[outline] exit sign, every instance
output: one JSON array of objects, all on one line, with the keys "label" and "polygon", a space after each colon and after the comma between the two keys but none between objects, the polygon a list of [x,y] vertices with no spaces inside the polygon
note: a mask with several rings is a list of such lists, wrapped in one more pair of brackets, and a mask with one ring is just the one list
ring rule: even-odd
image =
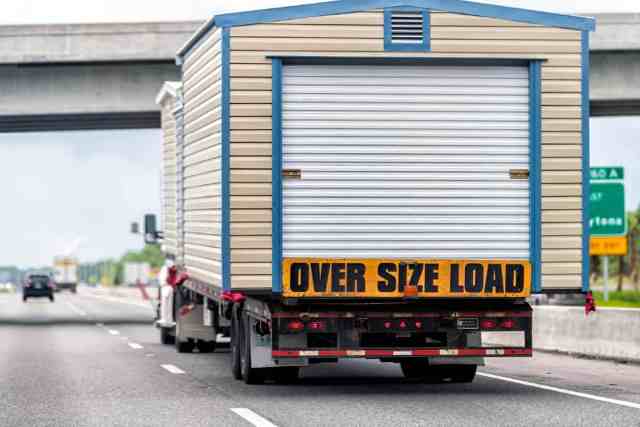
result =
[{"label": "exit sign", "polygon": [[615,180],[624,180],[624,171],[623,167],[591,167],[590,170],[590,181]]}]

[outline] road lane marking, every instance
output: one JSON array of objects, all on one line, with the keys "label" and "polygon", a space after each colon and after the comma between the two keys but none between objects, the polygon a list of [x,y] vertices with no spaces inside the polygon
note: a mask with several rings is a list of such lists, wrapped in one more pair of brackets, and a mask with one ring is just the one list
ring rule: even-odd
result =
[{"label": "road lane marking", "polygon": [[86,293],[83,293],[82,296],[113,302],[131,305],[148,309],[154,309],[150,303],[140,303],[126,300],[122,298],[113,297],[98,295],[94,295]]},{"label": "road lane marking", "polygon": [[114,335],[119,335],[120,333],[119,331],[111,329],[109,329],[108,332],[110,334],[116,336]]},{"label": "road lane marking", "polygon": [[137,343],[133,342],[128,342],[129,347],[131,347],[133,349],[142,349],[143,347],[143,346]]},{"label": "road lane marking", "polygon": [[73,311],[81,316],[87,316],[88,314],[84,311],[76,306],[72,303],[68,301],[66,301],[66,303],[72,311]]},{"label": "road lane marking", "polygon": [[96,323],[96,326],[99,327],[104,327],[104,324],[102,323]]},{"label": "road lane marking", "polygon": [[256,427],[278,427],[268,420],[247,408],[230,408],[230,410],[246,420]]},{"label": "road lane marking", "polygon": [[181,369],[173,365],[169,364],[165,364],[161,365],[162,368],[173,374],[185,374],[185,371],[181,370]]},{"label": "road lane marking", "polygon": [[489,378],[536,388],[582,398],[623,406],[635,409],[640,409],[640,403],[636,403],[632,402],[608,398],[599,396],[556,387],[540,384],[530,382],[507,377],[500,376],[492,374],[479,372],[477,375]]}]

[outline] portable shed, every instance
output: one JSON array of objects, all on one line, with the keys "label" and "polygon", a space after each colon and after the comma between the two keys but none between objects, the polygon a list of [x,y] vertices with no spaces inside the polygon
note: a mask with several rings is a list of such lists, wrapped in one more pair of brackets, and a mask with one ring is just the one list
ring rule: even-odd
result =
[{"label": "portable shed", "polygon": [[484,260],[522,259],[530,262],[532,291],[577,291],[588,287],[588,223],[585,216],[588,196],[589,88],[589,32],[595,28],[593,19],[454,0],[344,0],[331,2],[218,15],[205,24],[177,54],[182,67],[184,106],[184,217],[196,221],[185,229],[184,266],[200,287],[250,292],[281,292],[283,268],[291,258],[370,259],[374,258]]},{"label": "portable shed", "polygon": [[177,136],[176,113],[179,109],[179,99],[181,87],[181,82],[166,81],[163,85],[156,98],[156,103],[161,109],[161,123],[163,140],[161,173],[162,177],[161,186],[161,220],[163,236],[162,250],[168,257],[175,257],[177,253],[177,239],[178,235],[177,220],[178,183],[177,168]]}]

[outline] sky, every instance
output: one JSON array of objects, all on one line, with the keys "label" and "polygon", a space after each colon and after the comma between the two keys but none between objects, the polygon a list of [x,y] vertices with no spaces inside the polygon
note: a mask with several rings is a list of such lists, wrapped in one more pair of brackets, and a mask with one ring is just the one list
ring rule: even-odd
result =
[{"label": "sky", "polygon": [[150,212],[159,212],[160,200],[160,129],[151,130],[87,131],[36,133],[0,134],[0,194],[2,198],[0,218],[0,235],[2,239],[0,254],[0,265],[17,265],[23,267],[33,267],[50,265],[54,256],[69,253],[79,256],[81,261],[91,261],[106,257],[120,256],[128,249],[142,248],[142,236],[129,234],[131,221],[141,222],[144,214]]},{"label": "sky", "polygon": [[[317,2],[300,0],[190,0],[170,1],[148,0],[21,0],[19,1],[6,1],[0,16],[0,24],[98,22],[192,20],[204,20],[217,13]],[[640,12],[640,0],[494,0],[488,3],[563,13],[580,13],[584,14],[608,12]]]},{"label": "sky", "polygon": [[[121,255],[125,250],[142,247],[141,237],[129,234],[129,222],[141,220],[144,213],[159,212],[160,151],[160,130],[155,130],[58,132],[43,134],[0,134],[0,235],[4,244],[0,254],[0,264],[15,264],[25,267],[49,264],[54,255],[73,250],[85,261]],[[187,0],[173,1],[139,0],[22,0],[10,2],[1,9],[0,24],[39,24],[50,23],[203,20],[217,13],[306,3],[302,1],[272,0],[251,1],[247,0]],[[640,169],[635,163],[640,157],[640,118],[623,118],[596,118],[591,120],[591,163],[597,166],[624,165],[627,178],[627,209],[635,209],[640,202]],[[640,12],[640,0],[495,0],[490,3],[565,13]]]}]

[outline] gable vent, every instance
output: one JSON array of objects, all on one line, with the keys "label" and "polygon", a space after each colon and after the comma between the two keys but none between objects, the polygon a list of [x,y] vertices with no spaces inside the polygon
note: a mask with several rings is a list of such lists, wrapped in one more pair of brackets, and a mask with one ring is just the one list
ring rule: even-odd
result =
[{"label": "gable vent", "polygon": [[392,43],[414,43],[418,44],[422,43],[424,39],[423,22],[423,13],[420,11],[391,11],[391,39]]}]

